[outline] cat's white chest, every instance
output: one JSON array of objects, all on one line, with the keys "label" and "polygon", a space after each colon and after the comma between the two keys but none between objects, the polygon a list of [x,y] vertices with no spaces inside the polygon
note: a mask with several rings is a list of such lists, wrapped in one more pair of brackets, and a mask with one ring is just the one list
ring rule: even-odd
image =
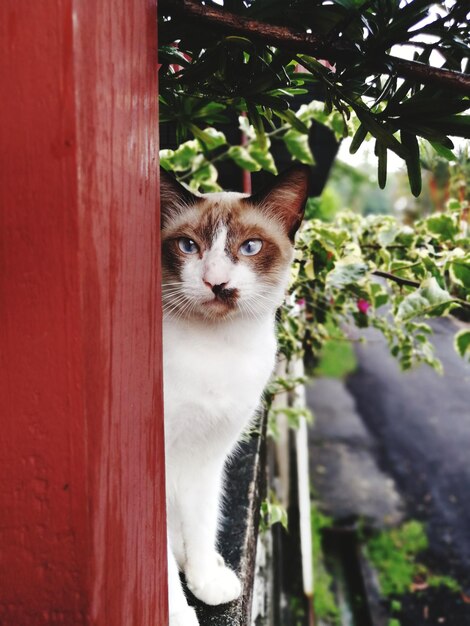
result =
[{"label": "cat's white chest", "polygon": [[267,319],[265,324],[232,323],[213,327],[170,321],[164,323],[164,382],[166,435],[167,447],[190,445],[213,438],[219,439],[222,445],[231,447],[240,433],[246,426],[258,406],[262,392],[274,367],[276,345],[272,319]]}]

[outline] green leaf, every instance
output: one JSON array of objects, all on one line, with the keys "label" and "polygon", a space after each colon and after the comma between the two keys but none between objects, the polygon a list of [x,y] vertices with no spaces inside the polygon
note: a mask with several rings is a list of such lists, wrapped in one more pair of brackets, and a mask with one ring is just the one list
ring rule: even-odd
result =
[{"label": "green leaf", "polygon": [[443,145],[437,142],[431,141],[430,142],[430,143],[438,155],[444,158],[449,161],[455,161],[456,157],[454,153],[450,149]]},{"label": "green leaf", "polygon": [[177,150],[174,151],[172,158],[172,168],[176,171],[184,171],[192,168],[194,159],[200,152],[200,146],[197,140],[190,140],[180,145]]},{"label": "green leaf", "polygon": [[364,107],[351,103],[351,105],[360,121],[375,138],[380,140],[382,143],[401,157],[405,159],[408,155],[406,148],[396,139],[391,131],[384,125],[377,121],[373,114],[369,113]]},{"label": "green leaf", "polygon": [[420,195],[422,186],[421,171],[419,145],[415,134],[402,130],[401,133],[402,144],[407,149],[408,155],[405,160],[412,194],[416,197]]},{"label": "green leaf", "polygon": [[233,35],[225,37],[225,42],[232,43],[238,45],[243,49],[248,51],[252,51],[254,49],[254,45],[252,41],[245,37]]},{"label": "green leaf", "polygon": [[460,259],[452,262],[450,266],[450,274],[453,281],[465,289],[470,293],[470,259]]},{"label": "green leaf", "polygon": [[182,67],[186,67],[189,65],[189,61],[187,59],[178,49],[173,46],[161,46],[158,53],[160,62],[168,62],[166,63],[181,65]]},{"label": "green leaf", "polygon": [[232,146],[228,152],[228,156],[240,167],[245,170],[252,172],[259,171],[261,168],[261,164],[252,157],[249,152],[248,149],[242,146]]},{"label": "green leaf", "polygon": [[266,149],[268,140],[266,136],[264,127],[263,122],[259,113],[256,106],[252,106],[251,104],[247,104],[248,113],[250,121],[251,121],[256,132],[256,135],[259,146],[262,149]]},{"label": "green leaf", "polygon": [[470,115],[453,115],[433,121],[433,125],[436,129],[441,130],[447,134],[462,137],[469,139],[470,137]]},{"label": "green leaf", "polygon": [[309,280],[314,280],[315,277],[314,262],[313,258],[308,258],[310,259],[307,259],[304,266],[304,270],[305,274]]},{"label": "green leaf", "polygon": [[454,144],[451,139],[447,136],[445,131],[439,130],[433,127],[417,123],[411,124],[406,123],[406,119],[401,121],[402,128],[411,132],[427,140],[427,141],[436,143],[450,150],[454,149]]},{"label": "green leaf", "polygon": [[199,191],[201,191],[204,193],[220,192],[223,191],[221,186],[216,182],[214,182],[211,180],[204,179],[200,183]]},{"label": "green leaf", "polygon": [[308,408],[304,407],[290,407],[287,406],[283,407],[277,407],[271,409],[272,415],[276,416],[280,414],[286,416],[289,427],[293,429],[298,429],[302,418],[303,418],[309,423],[313,423],[313,416],[311,412]]},{"label": "green leaf", "polygon": [[452,240],[458,234],[459,230],[457,225],[451,216],[444,214],[428,217],[425,223],[429,231],[434,234],[440,235],[446,240]]},{"label": "green leaf", "polygon": [[226,105],[221,103],[213,102],[209,102],[198,107],[193,111],[191,115],[193,119],[204,119],[207,123],[224,122],[228,122],[228,120],[225,116],[221,115],[221,112],[226,110]]},{"label": "green leaf", "polygon": [[203,132],[206,145],[210,151],[216,148],[221,146],[226,145],[227,141],[225,136],[223,132],[219,131],[211,127],[207,127]]},{"label": "green leaf", "polygon": [[218,176],[218,172],[214,165],[213,165],[206,160],[202,154],[200,154],[193,160],[193,168],[191,185],[189,186],[198,188],[201,185],[213,187],[217,180]]},{"label": "green leaf", "polygon": [[222,132],[210,127],[203,130],[199,129],[196,125],[190,123],[189,127],[191,131],[197,139],[203,143],[208,150],[212,150],[223,145],[227,143],[225,136]]},{"label": "green leaf", "polygon": [[261,147],[259,141],[253,141],[248,146],[248,150],[251,157],[265,170],[275,175],[279,174],[278,173],[274,159],[269,149],[269,143],[267,143],[267,147],[264,149]]},{"label": "green leaf", "polygon": [[336,262],[334,268],[326,275],[326,287],[332,287],[341,288],[345,286],[357,283],[361,280],[368,274],[369,268],[368,264],[361,259],[354,256],[348,256]]},{"label": "green leaf", "polygon": [[368,131],[364,124],[360,124],[352,140],[349,151],[352,154],[356,153],[359,148],[362,144],[366,137],[368,133]]},{"label": "green leaf", "polygon": [[169,149],[162,149],[159,153],[159,158],[160,164],[165,170],[169,171],[173,170],[173,159],[174,151]]},{"label": "green leaf", "polygon": [[378,183],[380,188],[384,189],[386,185],[387,175],[387,147],[383,144],[377,141],[376,142],[376,152],[378,159]]},{"label": "green leaf", "polygon": [[461,211],[462,207],[462,203],[458,200],[455,198],[450,198],[447,205],[449,211]]},{"label": "green leaf", "polygon": [[284,134],[283,139],[287,148],[293,157],[303,163],[309,165],[314,165],[315,163],[313,156],[310,149],[308,136],[295,130],[290,130]]},{"label": "green leaf", "polygon": [[377,241],[381,246],[386,247],[393,243],[400,232],[400,227],[395,220],[390,220],[385,223],[379,230],[377,234]]},{"label": "green leaf", "polygon": [[[286,112],[289,108],[289,104],[282,98],[266,94],[257,94],[254,96],[252,96],[252,100],[256,103],[272,109],[275,111],[282,111]],[[250,118],[256,128],[255,120],[251,118],[252,116],[250,111]]]},{"label": "green leaf", "polygon": [[398,307],[396,318],[400,321],[405,321],[420,315],[441,313],[441,309],[440,305],[451,304],[453,299],[451,295],[445,290],[440,287],[435,277],[431,277],[424,280],[416,291],[405,297]]},{"label": "green leaf", "polygon": [[371,296],[372,302],[375,309],[377,309],[385,304],[389,301],[389,296],[387,292],[381,284],[376,283],[372,283],[370,286]]},{"label": "green leaf", "polygon": [[270,521],[271,525],[273,525],[280,522],[283,527],[287,529],[287,514],[284,508],[279,505],[272,504],[270,510]]},{"label": "green leaf", "polygon": [[[323,224],[315,230],[316,231],[324,244],[332,244],[335,252],[339,252],[344,243],[350,238],[350,234],[346,230],[342,229],[337,229],[330,225],[327,226]],[[328,246],[331,252],[333,250]]]},{"label": "green leaf", "polygon": [[448,117],[450,113],[460,113],[468,109],[469,105],[468,101],[458,97],[453,99],[447,91],[443,96],[428,98],[424,97],[421,91],[417,95],[404,101],[401,105],[390,110],[394,115],[405,116],[419,119],[424,117],[435,118]]},{"label": "green leaf", "polygon": [[470,330],[464,329],[456,334],[454,338],[454,345],[456,350],[461,357],[465,357],[470,351]]},{"label": "green leaf", "polygon": [[282,111],[276,111],[276,115],[283,121],[291,125],[294,129],[300,133],[308,134],[309,130],[307,126],[290,110],[280,112]]},{"label": "green leaf", "polygon": [[239,125],[239,129],[245,134],[248,139],[254,139],[256,135],[254,128],[250,123],[249,118],[244,115],[240,115],[238,118]]},{"label": "green leaf", "polygon": [[263,502],[261,504],[261,529],[265,531],[274,524],[280,522],[283,527],[287,530],[288,528],[288,517],[287,512],[275,496],[274,492],[270,492]]}]

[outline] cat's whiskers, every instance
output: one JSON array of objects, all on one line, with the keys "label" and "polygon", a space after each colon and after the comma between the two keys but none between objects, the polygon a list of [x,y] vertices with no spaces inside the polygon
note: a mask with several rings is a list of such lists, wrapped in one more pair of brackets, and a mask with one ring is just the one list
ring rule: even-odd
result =
[{"label": "cat's whiskers", "polygon": [[170,304],[170,305],[181,301],[187,298],[186,294],[182,293],[178,293],[180,294],[163,294],[162,299],[164,304]]},{"label": "cat's whiskers", "polygon": [[247,311],[247,309],[244,302],[242,301],[240,301],[239,304],[239,309],[241,312],[241,317],[244,318]]},{"label": "cat's whiskers", "polygon": [[234,319],[234,311],[232,310],[231,312],[230,310],[227,316],[227,319],[231,321]]},{"label": "cat's whiskers", "polygon": [[162,302],[165,304],[170,304],[178,299],[182,297],[185,297],[184,294],[179,293],[177,294],[163,294],[162,297]]},{"label": "cat's whiskers", "polygon": [[180,294],[182,293],[187,294],[188,292],[186,287],[178,286],[180,287],[175,287],[167,288],[162,290],[162,294],[168,295],[169,294]]},{"label": "cat's whiskers", "polygon": [[269,308],[263,309],[258,307],[255,313],[255,316],[257,320],[261,321],[266,318],[266,314],[271,314],[271,309]]},{"label": "cat's whiskers", "polygon": [[277,308],[277,298],[275,299],[266,295],[267,291],[260,290],[262,291],[252,291],[245,297],[249,302],[257,305],[255,306],[259,306],[264,310],[272,310]]},{"label": "cat's whiskers", "polygon": [[162,291],[163,294],[168,294],[179,293],[183,292],[183,288],[181,287],[172,287],[170,288],[164,288]]},{"label": "cat's whiskers", "polygon": [[[229,320],[233,320],[238,309],[241,318],[261,321],[265,318],[266,314],[272,314],[277,307],[277,298],[274,300],[266,288],[259,291],[255,291],[247,289],[248,293],[244,292],[244,297],[240,298],[237,303],[237,309],[232,310],[225,314],[224,319]],[[170,316],[174,319],[180,319],[184,317],[190,317],[195,311],[200,303],[197,298],[195,299],[196,294],[186,294],[180,286],[165,289],[162,294],[162,299],[165,316]],[[210,308],[204,311],[204,317],[211,321],[220,320],[220,314],[215,310]]]},{"label": "cat's whiskers", "polygon": [[184,294],[179,295],[176,299],[172,298],[170,303],[167,306],[164,302],[163,308],[164,312],[167,316],[173,316],[174,312],[179,310],[182,306],[184,307],[186,303],[192,301]]},{"label": "cat's whiskers", "polygon": [[250,289],[251,285],[242,285],[238,287],[244,292],[245,301],[247,300],[251,303],[261,304],[260,299],[271,305],[266,308],[262,307],[264,311],[273,310],[278,308],[278,299],[267,295],[271,293],[266,289],[256,290]]},{"label": "cat's whiskers", "polygon": [[176,319],[183,318],[184,315],[189,316],[193,311],[194,310],[197,303],[193,300],[188,299],[187,303],[181,308],[176,317]]},{"label": "cat's whiskers", "polygon": [[[262,297],[258,294],[255,294],[252,299],[253,302],[258,306],[259,306],[264,309],[267,310],[271,309],[270,304],[274,304],[274,303],[271,299]],[[260,297],[262,298],[260,301]]]},{"label": "cat's whiskers", "polygon": [[172,309],[171,312],[172,318],[175,320],[181,319],[185,317],[187,318],[191,316],[200,304],[201,304],[199,300],[191,296],[191,294],[183,294],[178,301],[177,306]]},{"label": "cat's whiskers", "polygon": [[250,314],[251,319],[258,320],[259,322],[262,318],[260,314],[250,302],[251,301],[245,300],[245,304]]},{"label": "cat's whiskers", "polygon": [[253,295],[253,297],[256,301],[259,297],[263,301],[263,305],[266,301],[266,303],[270,304],[272,308],[277,308],[277,299],[273,299],[272,297],[268,297],[259,293]]},{"label": "cat's whiskers", "polygon": [[174,307],[170,309],[164,309],[163,312],[165,318],[173,318],[174,316],[175,311],[177,311],[177,307]]},{"label": "cat's whiskers", "polygon": [[178,295],[184,293],[184,289],[181,285],[176,287],[164,288],[162,290],[162,297],[173,297]]},{"label": "cat's whiskers", "polygon": [[171,304],[176,302],[183,298],[187,297],[183,294],[169,294],[167,295],[163,295],[162,298],[162,303],[165,305],[171,305]]}]

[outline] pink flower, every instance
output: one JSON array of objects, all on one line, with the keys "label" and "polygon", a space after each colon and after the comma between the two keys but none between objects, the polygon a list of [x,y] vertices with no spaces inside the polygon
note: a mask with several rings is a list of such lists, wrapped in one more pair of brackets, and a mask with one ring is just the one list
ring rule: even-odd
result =
[{"label": "pink flower", "polygon": [[296,303],[297,303],[298,306],[303,307],[305,304],[305,299],[303,298],[299,298],[301,299],[298,299]]},{"label": "pink flower", "polygon": [[367,300],[363,299],[359,299],[357,302],[357,307],[360,312],[364,314],[367,314],[367,312],[371,305]]}]

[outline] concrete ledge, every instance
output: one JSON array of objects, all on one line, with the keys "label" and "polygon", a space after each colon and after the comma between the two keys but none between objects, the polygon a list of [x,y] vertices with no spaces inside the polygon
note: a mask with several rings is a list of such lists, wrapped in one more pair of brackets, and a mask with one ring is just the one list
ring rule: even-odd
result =
[{"label": "concrete ledge", "polygon": [[377,444],[365,427],[356,407],[355,402],[342,380],[321,378],[307,387],[308,404],[316,418],[314,424],[309,433],[311,455],[310,460],[310,474],[323,511],[340,523],[348,523],[360,519],[369,526],[380,528],[387,525],[395,525],[402,520],[404,505],[393,481],[378,466],[376,450]]}]

